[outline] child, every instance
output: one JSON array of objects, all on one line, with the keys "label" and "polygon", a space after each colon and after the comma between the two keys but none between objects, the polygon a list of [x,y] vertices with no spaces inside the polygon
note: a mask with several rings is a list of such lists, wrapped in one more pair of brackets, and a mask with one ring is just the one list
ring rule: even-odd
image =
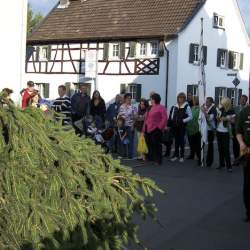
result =
[{"label": "child", "polygon": [[125,120],[124,118],[120,116],[117,120],[117,128],[118,146],[118,154],[123,157],[128,157],[128,146],[129,142],[128,135],[128,129],[125,125]]}]

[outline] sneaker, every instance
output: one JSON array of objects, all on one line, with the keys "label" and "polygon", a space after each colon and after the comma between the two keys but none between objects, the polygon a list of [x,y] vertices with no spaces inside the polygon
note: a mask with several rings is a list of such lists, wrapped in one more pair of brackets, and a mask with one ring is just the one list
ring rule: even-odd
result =
[{"label": "sneaker", "polygon": [[230,174],[232,172],[232,168],[228,168],[227,172],[228,171]]},{"label": "sneaker", "polygon": [[179,161],[180,163],[184,163],[184,158],[180,158]]},{"label": "sneaker", "polygon": [[179,158],[175,157],[174,157],[170,160],[173,162],[174,162]]}]

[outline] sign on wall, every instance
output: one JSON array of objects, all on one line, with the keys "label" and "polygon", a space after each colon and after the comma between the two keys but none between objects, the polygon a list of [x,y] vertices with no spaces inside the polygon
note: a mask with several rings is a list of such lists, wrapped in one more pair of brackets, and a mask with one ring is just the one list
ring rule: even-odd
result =
[{"label": "sign on wall", "polygon": [[85,77],[94,78],[96,78],[97,72],[97,51],[95,50],[87,50],[85,56]]}]

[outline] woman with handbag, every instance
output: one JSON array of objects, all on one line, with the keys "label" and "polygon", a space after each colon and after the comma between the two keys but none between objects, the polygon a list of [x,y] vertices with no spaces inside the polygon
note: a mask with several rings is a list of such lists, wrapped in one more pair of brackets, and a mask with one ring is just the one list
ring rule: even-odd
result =
[{"label": "woman with handbag", "polygon": [[139,146],[140,138],[142,131],[144,123],[146,112],[148,111],[149,105],[148,101],[146,99],[142,98],[139,103],[137,116],[134,125],[134,127],[137,133],[138,142],[137,145],[138,158],[138,160],[145,160],[146,156],[140,152],[138,152],[142,150],[138,150]]},{"label": "woman with handbag", "polygon": [[146,142],[148,147],[148,156],[147,156],[149,161],[152,161],[159,165],[163,164],[162,163],[162,134],[164,129],[165,129],[167,122],[167,114],[165,106],[164,106],[160,104],[161,100],[161,99],[160,95],[155,93],[151,97],[151,107],[147,113],[145,117],[144,125],[142,130],[145,135]]}]

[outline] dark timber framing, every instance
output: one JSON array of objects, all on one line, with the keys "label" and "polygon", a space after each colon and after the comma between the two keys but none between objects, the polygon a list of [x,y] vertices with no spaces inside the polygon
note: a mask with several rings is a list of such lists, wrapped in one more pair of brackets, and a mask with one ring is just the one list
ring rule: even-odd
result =
[{"label": "dark timber framing", "polygon": [[[26,73],[41,74],[85,74],[84,70],[85,59],[83,59],[83,50],[96,50],[101,51],[105,49],[98,43],[94,43],[89,43],[85,43],[73,44],[67,43],[57,44],[53,44],[54,48],[51,48],[51,52],[53,52],[53,58],[50,58],[36,61],[36,58],[33,53],[30,60],[26,62]],[[160,68],[160,58],[145,58],[141,59],[135,58],[129,58],[130,51],[130,47],[126,47],[127,53],[125,57],[126,58],[114,60],[110,59],[106,60],[98,60],[98,64],[105,64],[103,71],[98,73],[98,75],[158,75]],[[112,63],[119,63],[119,72],[109,72],[108,69]],[[72,71],[65,71],[65,63],[71,63],[72,67]],[[55,64],[59,64],[60,70],[54,71]],[[74,51],[74,54],[78,53],[77,60],[73,58],[72,54]],[[28,65],[33,65],[33,71],[29,70]],[[68,54],[68,58],[65,59],[65,55],[66,51]],[[58,52],[61,52],[60,58],[58,58]],[[46,67],[42,67],[43,64]],[[94,44],[94,46],[90,45]]]}]

